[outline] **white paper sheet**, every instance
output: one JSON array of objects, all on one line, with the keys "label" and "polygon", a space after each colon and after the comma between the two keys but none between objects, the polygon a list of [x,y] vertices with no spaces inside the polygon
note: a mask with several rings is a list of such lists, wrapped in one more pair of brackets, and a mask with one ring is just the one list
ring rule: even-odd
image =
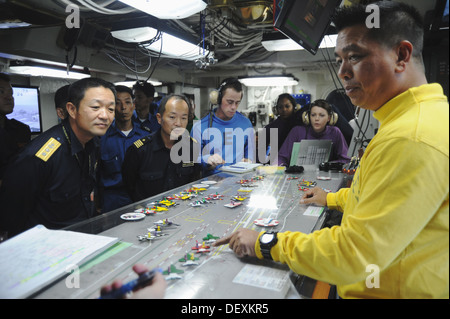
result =
[{"label": "white paper sheet", "polygon": [[69,274],[68,269],[73,269],[73,265],[80,265],[117,242],[118,238],[114,238],[60,230],[50,230],[41,225],[39,225],[0,244],[0,298],[25,298],[59,278]]},{"label": "white paper sheet", "polygon": [[255,265],[251,265],[249,264],[244,266],[240,272],[236,276],[233,280],[233,283],[237,283],[276,291],[286,293],[289,287],[289,272],[290,271]]},{"label": "white paper sheet", "polygon": [[323,211],[324,209],[324,207],[313,206],[309,206],[305,211],[303,214],[303,215],[308,216],[319,217]]}]

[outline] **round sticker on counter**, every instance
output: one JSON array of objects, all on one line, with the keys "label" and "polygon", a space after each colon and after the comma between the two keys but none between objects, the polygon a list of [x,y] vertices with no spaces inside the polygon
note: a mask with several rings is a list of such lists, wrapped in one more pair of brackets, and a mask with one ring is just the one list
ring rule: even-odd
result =
[{"label": "round sticker on counter", "polygon": [[203,184],[196,184],[191,187],[195,188],[207,188],[211,185],[205,184],[201,183]]},{"label": "round sticker on counter", "polygon": [[138,213],[135,212],[131,213],[126,213],[121,215],[120,218],[124,220],[131,221],[141,220],[141,219],[145,218],[146,215],[142,213]]}]

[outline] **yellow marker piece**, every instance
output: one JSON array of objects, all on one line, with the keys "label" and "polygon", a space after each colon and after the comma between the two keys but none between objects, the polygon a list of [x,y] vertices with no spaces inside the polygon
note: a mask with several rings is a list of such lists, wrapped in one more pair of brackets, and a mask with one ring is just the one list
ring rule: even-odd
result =
[{"label": "yellow marker piece", "polygon": [[55,139],[54,138],[50,138],[41,148],[35,155],[37,157],[41,159],[45,162],[49,161],[48,160],[61,145],[61,143]]}]

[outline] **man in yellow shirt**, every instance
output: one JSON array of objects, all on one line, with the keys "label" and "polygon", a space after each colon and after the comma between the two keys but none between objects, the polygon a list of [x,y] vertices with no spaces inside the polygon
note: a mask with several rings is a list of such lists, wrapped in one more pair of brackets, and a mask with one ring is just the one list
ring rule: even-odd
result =
[{"label": "man in yellow shirt", "polygon": [[[366,26],[366,19],[370,12],[360,5],[339,9],[334,22],[339,32],[335,53],[341,81],[353,104],[374,111],[374,116],[380,123],[379,131],[369,144],[356,171],[351,187],[328,194],[317,188],[307,191],[301,201],[305,204],[318,204],[344,212],[341,225],[307,234],[296,232],[288,232],[271,234],[244,229],[218,241],[216,245],[228,244],[238,256],[249,255],[286,263],[293,271],[337,286],[339,296],[343,298],[449,298],[449,104],[440,84],[427,84],[421,55],[423,43],[423,27],[420,16],[413,7],[389,1],[374,3],[379,7],[380,27],[371,29]],[[367,279],[377,270],[379,281],[373,282]]]}]

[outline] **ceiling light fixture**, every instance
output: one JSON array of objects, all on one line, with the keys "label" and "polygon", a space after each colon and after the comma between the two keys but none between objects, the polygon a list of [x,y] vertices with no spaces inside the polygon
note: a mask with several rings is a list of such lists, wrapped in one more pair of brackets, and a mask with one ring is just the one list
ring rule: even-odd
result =
[{"label": "ceiling light fixture", "polygon": [[263,86],[267,87],[272,86],[280,87],[281,86],[293,86],[298,85],[298,79],[297,79],[291,75],[285,75],[281,76],[275,76],[253,77],[243,77],[238,80],[243,84],[248,87]]},{"label": "ceiling light fixture", "polygon": [[[263,39],[261,43],[267,51],[283,51],[300,50],[304,50],[304,48],[293,40],[289,38],[271,39]],[[334,48],[336,45],[337,34],[332,35],[326,35],[323,39],[319,47],[320,48]]]},{"label": "ceiling light fixture", "polygon": [[203,0],[119,0],[126,4],[151,15],[160,19],[183,19],[188,17],[205,9],[207,5]]},{"label": "ceiling light fixture", "polygon": [[77,80],[85,78],[90,77],[89,73],[83,70],[77,70],[71,69],[68,73],[66,69],[51,66],[36,64],[37,65],[26,63],[16,63],[9,66],[9,72],[15,74],[30,76],[45,77],[49,77],[69,79],[73,79]]},{"label": "ceiling light fixture", "polygon": [[138,27],[123,30],[111,31],[113,37],[126,42],[135,43],[140,43],[145,48],[159,53],[160,52],[165,55],[180,59],[193,61],[201,57],[208,55],[209,51],[202,49],[198,46],[192,43],[163,31],[160,39],[149,44],[144,44],[147,42],[156,37],[158,33],[158,30],[151,27]]}]

